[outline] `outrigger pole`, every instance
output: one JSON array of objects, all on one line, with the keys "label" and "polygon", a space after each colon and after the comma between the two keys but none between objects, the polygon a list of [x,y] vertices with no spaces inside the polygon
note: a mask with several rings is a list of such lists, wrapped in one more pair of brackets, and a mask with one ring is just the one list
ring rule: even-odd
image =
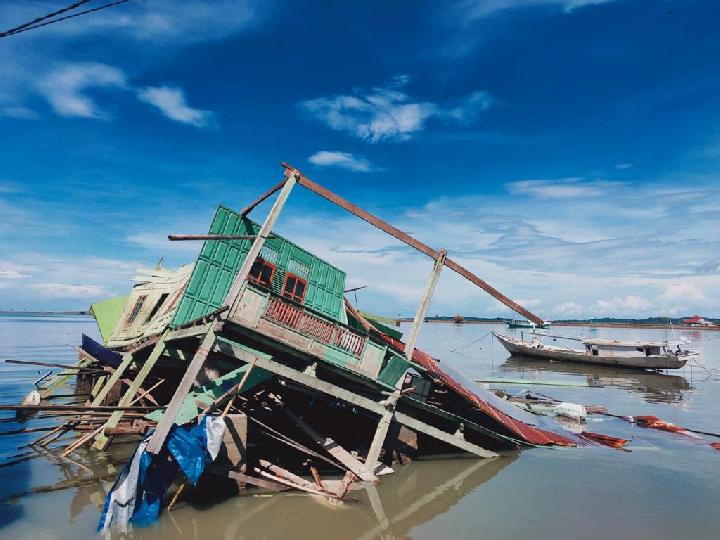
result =
[{"label": "outrigger pole", "polygon": [[[281,162],[287,179],[294,172],[297,176],[297,183],[367,222],[424,254],[437,261],[441,256],[441,252],[434,249],[359,207],[324,187],[312,181],[298,170],[285,162]],[[442,264],[468,280],[514,311],[537,324],[544,324],[543,320],[501,293],[485,281],[452,259],[445,257]],[[280,189],[276,185],[274,189]]]}]

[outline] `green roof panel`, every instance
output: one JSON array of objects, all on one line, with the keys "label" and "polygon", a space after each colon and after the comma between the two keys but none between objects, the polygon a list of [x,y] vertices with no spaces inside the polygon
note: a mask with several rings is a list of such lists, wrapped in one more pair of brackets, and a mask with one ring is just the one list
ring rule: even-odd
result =
[{"label": "green roof panel", "polygon": [[[186,290],[181,300],[171,326],[178,326],[206,315],[220,308],[252,244],[252,240],[211,240],[204,243]],[[305,301],[306,306],[336,320],[342,320],[345,273],[286,239],[274,234],[265,241],[260,257],[277,266],[272,286],[273,293],[280,294],[288,271],[309,281]],[[210,227],[209,234],[238,235],[256,235],[259,231],[260,225],[224,206],[219,206]]]}]

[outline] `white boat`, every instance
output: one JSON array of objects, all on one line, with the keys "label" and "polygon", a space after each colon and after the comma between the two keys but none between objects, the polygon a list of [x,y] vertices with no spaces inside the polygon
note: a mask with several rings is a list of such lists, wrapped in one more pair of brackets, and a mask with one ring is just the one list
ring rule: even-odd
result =
[{"label": "white boat", "polygon": [[568,347],[549,345],[544,344],[538,335],[533,335],[531,342],[495,333],[493,334],[511,354],[519,357],[523,356],[551,360],[620,367],[647,369],[678,369],[685,365],[689,357],[696,355],[696,352],[682,349],[679,344],[675,345],[668,342],[638,341],[625,341],[602,339],[585,339],[569,338],[583,343],[584,349],[575,349]]}]

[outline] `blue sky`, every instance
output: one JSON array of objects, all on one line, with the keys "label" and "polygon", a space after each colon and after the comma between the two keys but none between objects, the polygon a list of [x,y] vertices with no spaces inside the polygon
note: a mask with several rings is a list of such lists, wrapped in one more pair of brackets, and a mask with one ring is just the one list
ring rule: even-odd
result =
[{"label": "blue sky", "polygon": [[[472,0],[456,2],[285,2],[132,0],[115,8],[0,40],[0,309],[85,308],[90,302],[128,290],[137,267],[153,265],[162,255],[169,267],[193,260],[198,245],[167,243],[167,233],[203,233],[218,202],[238,208],[281,178],[280,160],[288,161],[318,181],[457,259],[513,298],[547,318],[720,313],[720,33],[716,32],[720,3],[690,0]],[[299,188],[293,192],[277,230],[347,270],[349,286],[369,284],[358,296],[361,307],[389,314],[412,314],[431,266],[430,261]],[[509,316],[502,306],[448,271],[442,274],[432,313]],[[4,0],[0,26],[6,29],[62,6],[62,1],[25,2]],[[262,205],[253,216],[260,220],[269,207]]]}]

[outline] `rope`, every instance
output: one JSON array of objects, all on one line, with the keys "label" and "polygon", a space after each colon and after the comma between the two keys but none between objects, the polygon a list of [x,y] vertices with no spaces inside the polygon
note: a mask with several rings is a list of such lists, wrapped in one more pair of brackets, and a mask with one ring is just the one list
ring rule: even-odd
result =
[{"label": "rope", "polygon": [[267,431],[267,435],[291,447],[299,450],[309,455],[322,460],[337,468],[347,470],[347,468],[340,464],[312,450],[297,442],[246,413],[248,418],[259,425]]},{"label": "rope", "polygon": [[479,338],[473,340],[450,351],[452,353],[458,353],[461,351],[465,350],[478,343],[489,336],[493,332],[491,331],[485,334]]}]

